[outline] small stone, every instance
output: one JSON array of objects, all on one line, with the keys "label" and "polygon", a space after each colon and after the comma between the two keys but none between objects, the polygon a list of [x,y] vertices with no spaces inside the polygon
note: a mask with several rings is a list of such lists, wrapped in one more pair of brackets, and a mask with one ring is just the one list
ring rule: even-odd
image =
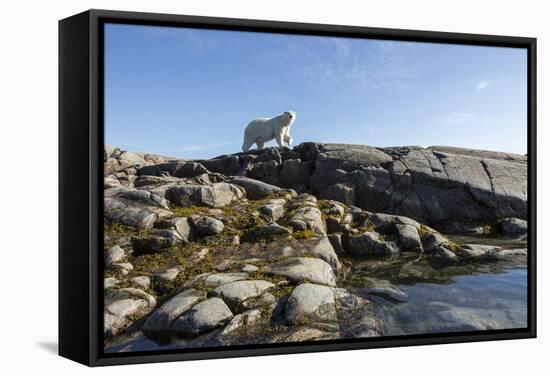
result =
[{"label": "small stone", "polygon": [[423,252],[423,247],[417,230],[414,226],[406,224],[396,224],[395,226],[399,239],[400,245],[405,249],[414,251],[419,252]]},{"label": "small stone", "polygon": [[220,296],[232,310],[234,312],[242,311],[243,303],[248,299],[257,297],[263,294],[267,290],[275,286],[275,285],[269,282],[261,280],[247,280],[245,281],[238,281],[225,284],[218,287],[211,292],[215,296]]},{"label": "small stone", "polygon": [[113,269],[118,270],[124,275],[126,275],[131,271],[133,270],[133,265],[129,263],[114,263],[110,265]]},{"label": "small stone", "polygon": [[123,260],[125,256],[125,252],[120,246],[116,245],[108,249],[104,254],[104,262],[106,266],[108,266],[112,264],[112,263],[119,262]]},{"label": "small stone", "polygon": [[242,331],[258,323],[261,319],[262,315],[260,309],[252,309],[254,310],[249,310],[235,316],[233,318],[222,331],[220,335],[224,336],[228,335],[237,331]]},{"label": "small stone", "polygon": [[131,278],[131,282],[132,282],[140,287],[145,289],[149,289],[151,284],[151,280],[150,277],[146,276],[139,276]]},{"label": "small stone", "polygon": [[119,280],[113,277],[106,277],[108,278],[104,278],[104,289],[108,289],[114,287],[116,287],[120,282]]},{"label": "small stone", "polygon": [[242,272],[250,273],[258,271],[260,269],[257,266],[249,264],[245,264],[241,269]]},{"label": "small stone", "polygon": [[216,235],[224,231],[225,226],[224,226],[223,222],[213,217],[202,216],[200,217],[191,219],[193,225],[197,232],[201,236],[209,236]]}]

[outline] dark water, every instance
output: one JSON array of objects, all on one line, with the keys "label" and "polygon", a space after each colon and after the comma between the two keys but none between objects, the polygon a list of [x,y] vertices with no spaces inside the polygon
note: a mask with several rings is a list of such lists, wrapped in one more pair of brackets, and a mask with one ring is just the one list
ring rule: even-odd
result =
[{"label": "dark water", "polygon": [[[435,333],[478,330],[523,328],[527,327],[527,270],[525,256],[505,261],[465,264],[456,266],[438,267],[429,264],[426,260],[413,256],[391,260],[372,260],[354,261],[351,269],[343,280],[342,285],[373,300],[382,313],[385,335],[392,335]],[[499,245],[504,248],[526,247],[526,242],[518,240],[465,237],[454,239],[464,243],[478,243]]]}]

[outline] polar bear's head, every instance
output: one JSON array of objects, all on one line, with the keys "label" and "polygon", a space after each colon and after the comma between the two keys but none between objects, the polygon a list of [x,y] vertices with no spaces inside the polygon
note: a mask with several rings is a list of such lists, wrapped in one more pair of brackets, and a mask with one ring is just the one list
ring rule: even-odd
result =
[{"label": "polar bear's head", "polygon": [[295,121],[297,113],[293,111],[287,111],[283,113],[282,117],[284,118],[285,122],[288,125],[290,125]]}]

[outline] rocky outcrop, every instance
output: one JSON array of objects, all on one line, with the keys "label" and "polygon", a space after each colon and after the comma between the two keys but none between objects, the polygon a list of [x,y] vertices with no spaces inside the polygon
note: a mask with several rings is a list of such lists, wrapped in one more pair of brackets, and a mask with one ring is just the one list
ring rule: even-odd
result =
[{"label": "rocky outcrop", "polygon": [[494,221],[501,218],[511,217],[527,219],[527,157],[515,154],[439,146],[424,148],[417,147],[379,148],[362,145],[304,143],[291,150],[283,148],[249,152],[220,157],[207,161],[196,161],[205,165],[209,171],[230,175],[240,175],[285,188],[291,188],[301,192],[309,192],[324,198],[336,200],[349,205],[355,205],[369,211],[391,213],[413,218],[423,223],[435,225],[457,222]]},{"label": "rocky outcrop", "polygon": [[[205,161],[184,161],[140,153],[125,152],[113,147],[105,147],[104,223],[104,332],[106,340],[123,341],[135,331],[159,343],[174,341],[181,346],[214,346],[259,341],[263,343],[379,336],[385,331],[371,303],[374,298],[396,303],[407,301],[407,295],[397,288],[383,284],[342,288],[342,281],[356,262],[387,260],[408,260],[399,272],[405,281],[415,278],[427,267],[443,268],[526,258],[527,250],[521,245],[513,249],[481,244],[460,244],[426,224],[447,224],[447,228],[480,228],[475,234],[497,231],[519,237],[525,236],[527,225],[520,212],[524,198],[517,194],[518,184],[510,176],[525,167],[525,158],[508,154],[445,148],[374,148],[363,146],[326,145],[307,143],[292,149],[269,149],[220,157]],[[470,224],[474,220],[491,222]],[[506,164],[507,172],[498,170]]]}]

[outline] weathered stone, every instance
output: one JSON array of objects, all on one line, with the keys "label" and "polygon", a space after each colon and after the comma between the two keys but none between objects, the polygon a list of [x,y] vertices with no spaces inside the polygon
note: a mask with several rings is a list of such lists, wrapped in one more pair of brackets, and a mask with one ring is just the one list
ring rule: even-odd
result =
[{"label": "weathered stone", "polygon": [[206,216],[201,216],[199,217],[191,217],[191,221],[195,229],[199,236],[210,236],[222,233],[225,227],[222,221],[215,218],[210,217]]},{"label": "weathered stone", "polygon": [[335,301],[334,295],[331,288],[319,285],[307,283],[303,283],[296,287],[290,295],[286,304],[286,318],[289,323],[295,325],[312,321],[331,321],[337,319]]},{"label": "weathered stone", "polygon": [[124,262],[119,262],[117,263],[112,263],[110,266],[111,268],[115,270],[119,270],[123,275],[127,275],[129,272],[133,270],[133,266],[132,264],[127,262],[123,263]]},{"label": "weathered stone", "polygon": [[503,218],[500,222],[501,231],[506,234],[523,234],[527,232],[528,228],[528,222],[517,218]]},{"label": "weathered stone", "polygon": [[111,290],[107,291],[104,296],[104,336],[112,336],[117,334],[128,327],[134,320],[147,314],[156,306],[156,299],[152,296],[138,289],[130,288],[123,288],[125,289]]},{"label": "weathered stone", "polygon": [[248,279],[248,274],[243,272],[238,273],[208,273],[202,274],[185,283],[184,286],[194,286],[199,283],[201,283],[209,287],[216,287],[227,284],[233,282],[244,280]]},{"label": "weathered stone", "polygon": [[327,198],[341,202],[348,205],[354,205],[356,201],[356,193],[355,186],[350,184],[343,184],[337,183],[339,184],[334,184],[328,187],[328,189],[325,195]]},{"label": "weathered stone", "polygon": [[337,255],[341,255],[345,254],[345,251],[342,244],[342,236],[339,234],[330,234],[329,233],[328,238],[332,245],[334,250]]},{"label": "weathered stone", "polygon": [[267,290],[274,287],[275,285],[269,282],[261,280],[246,280],[242,281],[238,281],[225,284],[218,287],[212,291],[212,295],[221,297],[234,313],[242,310],[244,302],[248,299],[257,297],[263,294]]},{"label": "weathered stone", "polygon": [[112,263],[119,262],[123,260],[125,256],[125,251],[119,246],[117,245],[110,248],[104,252],[104,264],[107,266],[111,265]]},{"label": "weathered stone", "polygon": [[168,332],[172,331],[172,323],[185,312],[187,311],[195,304],[206,297],[206,293],[203,291],[199,291],[192,288],[174,296],[154,312],[147,320],[141,329],[146,333],[157,332]]},{"label": "weathered stone", "polygon": [[158,228],[169,229],[174,229],[181,238],[181,241],[186,243],[190,241],[194,240],[195,234],[194,230],[190,225],[187,217],[179,217],[165,220],[157,221],[154,226]]},{"label": "weathered stone", "polygon": [[284,215],[284,209],[283,205],[277,204],[267,204],[258,208],[258,210],[261,214],[265,216],[269,222],[275,222],[279,219]]},{"label": "weathered stone", "polygon": [[118,223],[129,226],[144,228],[152,228],[154,223],[158,217],[155,213],[143,208],[130,206],[124,202],[113,198],[104,198],[104,218],[110,223]]},{"label": "weathered stone", "polygon": [[197,304],[185,312],[179,317],[173,321],[171,327],[173,332],[186,337],[191,337],[213,329],[223,325],[230,321],[234,317],[231,311],[227,306],[222,299],[214,297],[206,300]]},{"label": "weathered stone", "polygon": [[180,267],[170,267],[172,268],[168,268],[163,271],[153,274],[153,278],[156,280],[163,282],[170,282],[176,279],[176,278],[179,274],[181,270]]},{"label": "weathered stone", "polygon": [[166,190],[166,198],[176,205],[185,207],[195,205],[199,206],[220,207],[227,205],[234,201],[239,199],[244,196],[243,190],[235,185],[222,182],[209,185],[203,185],[183,184],[172,186]]},{"label": "weathered stone", "polygon": [[158,253],[167,249],[178,243],[182,243],[184,240],[176,230],[172,229],[166,229],[162,230],[158,230],[149,235],[145,236],[132,237],[132,247],[136,255]]},{"label": "weathered stone", "polygon": [[137,153],[125,151],[123,152],[122,152],[118,158],[119,160],[128,162],[132,165],[135,165],[140,166],[145,164],[146,163],[142,156]]},{"label": "weathered stone", "polygon": [[241,269],[242,272],[251,273],[258,271],[260,269],[257,266],[249,264],[245,264]]},{"label": "weathered stone", "polygon": [[262,314],[259,309],[253,309],[244,312],[233,317],[233,318],[226,326],[220,334],[223,336],[225,336],[233,333],[245,331],[249,328],[254,326],[261,320]]},{"label": "weathered stone", "polygon": [[293,223],[296,221],[300,221],[306,223],[306,228],[311,230],[320,235],[326,235],[326,226],[324,220],[323,220],[321,211],[317,207],[309,206],[303,206],[295,209],[294,214],[291,219]]},{"label": "weathered stone", "polygon": [[247,242],[256,242],[263,239],[267,239],[268,240],[278,236],[290,235],[290,230],[285,227],[280,225],[276,223],[269,223],[271,224],[260,225],[246,232],[240,241]]},{"label": "weathered stone", "polygon": [[148,276],[137,276],[130,279],[130,281],[136,285],[144,289],[149,289],[151,284],[151,278]]},{"label": "weathered stone", "polygon": [[346,234],[343,238],[344,249],[345,249],[347,253],[360,256],[390,256],[399,253],[399,248],[395,242],[380,240],[380,234],[373,232],[365,232],[360,235],[354,235]]},{"label": "weathered stone", "polygon": [[120,282],[117,278],[111,277],[107,277],[109,278],[104,278],[104,289],[107,289],[115,287],[120,284]]},{"label": "weathered stone", "polygon": [[397,224],[395,225],[401,247],[405,249],[419,252],[423,252],[423,246],[416,227],[410,225],[404,224]]},{"label": "weathered stone", "polygon": [[457,262],[458,258],[455,253],[448,249],[443,246],[439,246],[430,250],[427,254],[429,255],[431,261],[437,264],[453,264]]},{"label": "weathered stone", "polygon": [[265,272],[270,275],[276,275],[283,276],[290,279],[293,283],[299,283],[305,281],[332,286],[336,286],[336,278],[331,266],[324,261],[319,259],[311,258],[297,257],[287,259],[274,264],[267,265],[265,268]]},{"label": "weathered stone", "polygon": [[501,247],[488,245],[472,244],[465,244],[456,251],[456,253],[459,257],[467,259],[495,259],[499,253],[502,249]]},{"label": "weathered stone", "polygon": [[261,199],[280,191],[281,191],[281,188],[270,184],[265,183],[261,181],[243,177],[231,179],[231,183],[238,185],[244,188],[246,192],[246,196],[250,199],[255,200]]}]

